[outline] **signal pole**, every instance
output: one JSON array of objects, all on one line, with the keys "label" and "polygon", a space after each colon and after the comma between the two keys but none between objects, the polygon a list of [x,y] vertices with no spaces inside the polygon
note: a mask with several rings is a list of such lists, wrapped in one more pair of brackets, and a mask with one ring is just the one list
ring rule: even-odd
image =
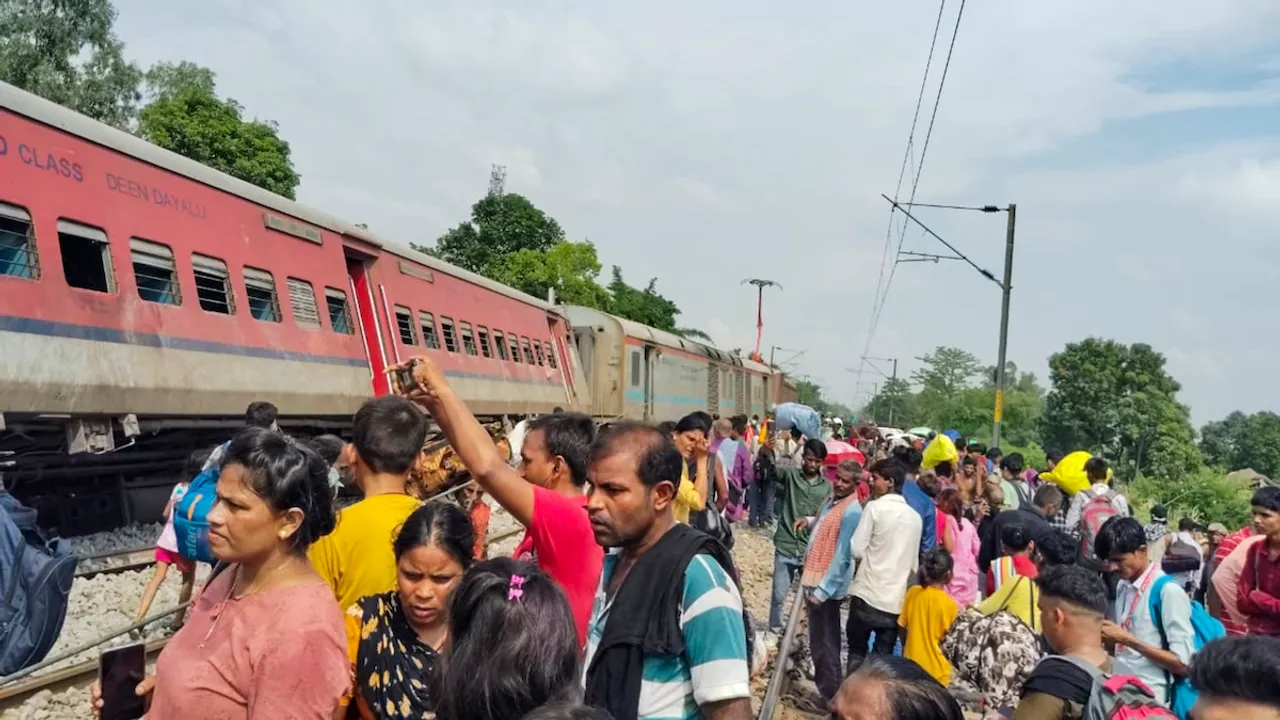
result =
[{"label": "signal pole", "polygon": [[777,286],[781,291],[782,287],[779,283],[766,279],[751,278],[744,280],[742,284],[750,284],[756,286],[758,291],[757,320],[757,341],[751,358],[757,362],[761,362],[760,348],[762,337],[763,322],[762,317],[762,308],[763,288],[771,286]]}]

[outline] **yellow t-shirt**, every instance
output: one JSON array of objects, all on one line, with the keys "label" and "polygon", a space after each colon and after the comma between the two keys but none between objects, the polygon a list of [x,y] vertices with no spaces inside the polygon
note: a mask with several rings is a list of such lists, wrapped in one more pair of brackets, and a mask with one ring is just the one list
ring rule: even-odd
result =
[{"label": "yellow t-shirt", "polygon": [[688,475],[688,465],[682,462],[682,476],[677,491],[677,495],[673,504],[673,514],[678,523],[688,524],[691,510],[705,510],[705,501],[701,499]]},{"label": "yellow t-shirt", "polygon": [[948,685],[952,669],[939,647],[941,640],[960,612],[957,603],[941,589],[933,587],[914,586],[908,589],[899,618],[899,625],[907,631],[906,640],[903,649],[903,656],[917,663],[944,686]]},{"label": "yellow t-shirt", "polygon": [[315,543],[310,549],[308,555],[317,572],[333,590],[340,607],[347,608],[364,596],[386,592],[396,587],[396,573],[393,546],[395,532],[421,503],[410,495],[396,494],[373,495],[340,511],[335,530]]},{"label": "yellow t-shirt", "polygon": [[995,593],[980,603],[977,607],[978,611],[984,615],[991,615],[1003,608],[1017,617],[1035,632],[1040,634],[1040,615],[1038,607],[1038,589],[1034,580],[1021,575],[1005,582]]}]

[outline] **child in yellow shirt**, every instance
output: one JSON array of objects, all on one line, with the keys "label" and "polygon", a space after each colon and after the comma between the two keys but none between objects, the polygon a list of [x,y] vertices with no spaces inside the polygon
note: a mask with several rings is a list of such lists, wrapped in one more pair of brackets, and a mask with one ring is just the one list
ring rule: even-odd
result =
[{"label": "child in yellow shirt", "polygon": [[941,641],[959,613],[959,606],[944,590],[952,577],[953,559],[945,549],[938,548],[924,555],[920,565],[920,584],[908,589],[898,621],[903,635],[903,656],[914,661],[946,688],[949,682],[952,669],[939,647]]}]

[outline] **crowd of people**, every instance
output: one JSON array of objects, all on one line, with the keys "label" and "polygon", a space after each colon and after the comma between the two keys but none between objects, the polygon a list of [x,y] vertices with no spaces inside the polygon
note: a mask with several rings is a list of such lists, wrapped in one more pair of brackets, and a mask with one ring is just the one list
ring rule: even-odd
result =
[{"label": "crowd of people", "polygon": [[[1204,527],[1187,517],[1171,532],[1162,506],[1151,507],[1149,524],[1140,524],[1102,458],[1088,458],[1081,487],[1061,480],[1054,471],[1058,454],[1039,472],[1026,467],[1023,457],[948,436],[958,455],[923,469],[922,441],[889,443],[872,429],[856,441],[870,464],[866,471],[847,459],[832,474],[829,496],[819,501],[785,480],[791,471],[779,469],[782,513],[774,531],[775,563],[771,632],[781,633],[781,610],[796,562],[803,564],[812,673],[822,700],[832,703],[844,678],[871,657],[897,654],[913,661],[976,711],[1023,720],[1083,718],[1090,703],[1125,702],[1150,709],[1154,717],[1208,717],[1215,702],[1266,709],[1265,718],[1280,715],[1280,693],[1256,687],[1229,700],[1220,697],[1224,684],[1208,682],[1204,664],[1233,658],[1225,648],[1250,641],[1253,653],[1274,653],[1249,675],[1260,680],[1280,667],[1280,575],[1280,487],[1262,487],[1252,495],[1253,523],[1232,533],[1218,522]],[[802,441],[801,473],[814,480],[819,476],[824,444]],[[847,592],[847,618],[841,638],[839,599]],[[836,537],[848,544],[848,556],[827,549]],[[857,486],[865,482],[870,502],[856,500]],[[1129,694],[1103,690],[1105,678]],[[835,578],[842,592],[833,595],[825,581]],[[795,529],[812,529],[798,546]],[[827,572],[808,572],[813,564]]]},{"label": "crowd of people", "polygon": [[[1144,528],[1112,484],[1105,460],[1089,460],[1090,486],[1068,494],[1048,473],[1031,472],[1020,455],[953,440],[964,454],[925,469],[920,447],[891,445],[871,427],[852,437],[863,459],[828,463],[828,431],[806,434],[755,418],[718,418],[700,411],[663,426],[621,420],[598,427],[585,415],[557,411],[525,423],[511,463],[428,357],[392,369],[396,393],[368,401],[355,415],[349,443],[327,435],[301,443],[278,430],[270,403],[251,405],[244,429],[222,447],[192,458],[192,467],[217,470],[217,500],[208,513],[208,544],[218,561],[150,675],[137,688],[154,720],[248,718],[439,718],[451,720],[694,718],[741,720],[753,717],[751,680],[767,651],[778,652],[791,592],[801,593],[819,710],[835,718],[960,719],[963,705],[1021,720],[1083,718],[1086,706],[1120,698],[1200,719],[1275,717],[1280,708],[1280,488],[1262,488],[1253,496],[1254,525],[1234,532],[1215,524],[1203,546],[1193,521],[1170,533],[1158,506]],[[421,501],[407,491],[428,430],[430,416],[476,484],[462,502]],[[732,549],[735,531],[771,536],[775,568],[767,623],[760,633],[745,603]],[[487,559],[483,494],[526,530],[512,557]],[[157,545],[157,573],[137,615],[143,618],[169,567],[177,567],[190,593],[195,563],[180,555],[169,524]],[[362,497],[339,511],[335,490],[349,484]],[[1215,616],[1230,637],[1212,638]],[[175,488],[167,516],[186,490]]]}]

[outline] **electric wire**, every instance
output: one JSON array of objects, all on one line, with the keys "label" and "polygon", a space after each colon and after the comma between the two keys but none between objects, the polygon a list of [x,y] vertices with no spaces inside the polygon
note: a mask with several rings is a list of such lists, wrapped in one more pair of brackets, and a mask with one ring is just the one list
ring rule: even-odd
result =
[{"label": "electric wire", "polygon": [[[913,116],[895,190],[895,198],[900,194],[909,163],[915,169],[913,153],[914,137],[917,128],[938,39],[946,5],[946,0],[941,0],[934,28]],[[891,210],[887,225],[871,315],[863,355],[867,355],[876,327],[882,298],[887,295],[887,288],[884,287],[890,247],[892,242],[894,223],[894,217]],[[862,385],[862,372],[865,366],[865,361],[858,367],[855,391],[855,402]]]},{"label": "electric wire", "polygon": [[[961,0],[954,25],[945,60],[919,159],[915,166],[908,207],[914,203],[940,105],[966,4],[966,0]],[[889,228],[887,234],[885,252],[882,257],[881,272],[888,266],[888,276],[883,283],[877,282],[877,300],[873,305],[872,315],[862,355],[868,354],[893,281],[898,263],[897,255],[901,252],[908,225],[904,220],[899,237],[893,263],[888,263],[888,245],[891,240],[895,210],[900,209],[896,202],[890,211]],[[920,105],[918,100],[917,112],[908,141],[898,186],[895,190],[895,196],[899,194],[907,160],[914,148],[914,133]],[[934,39],[931,43],[930,54],[922,84],[921,98],[927,81],[938,30],[935,26]],[[944,0],[939,10],[939,26],[945,4]],[[861,385],[861,365],[858,380],[859,390]]]}]

